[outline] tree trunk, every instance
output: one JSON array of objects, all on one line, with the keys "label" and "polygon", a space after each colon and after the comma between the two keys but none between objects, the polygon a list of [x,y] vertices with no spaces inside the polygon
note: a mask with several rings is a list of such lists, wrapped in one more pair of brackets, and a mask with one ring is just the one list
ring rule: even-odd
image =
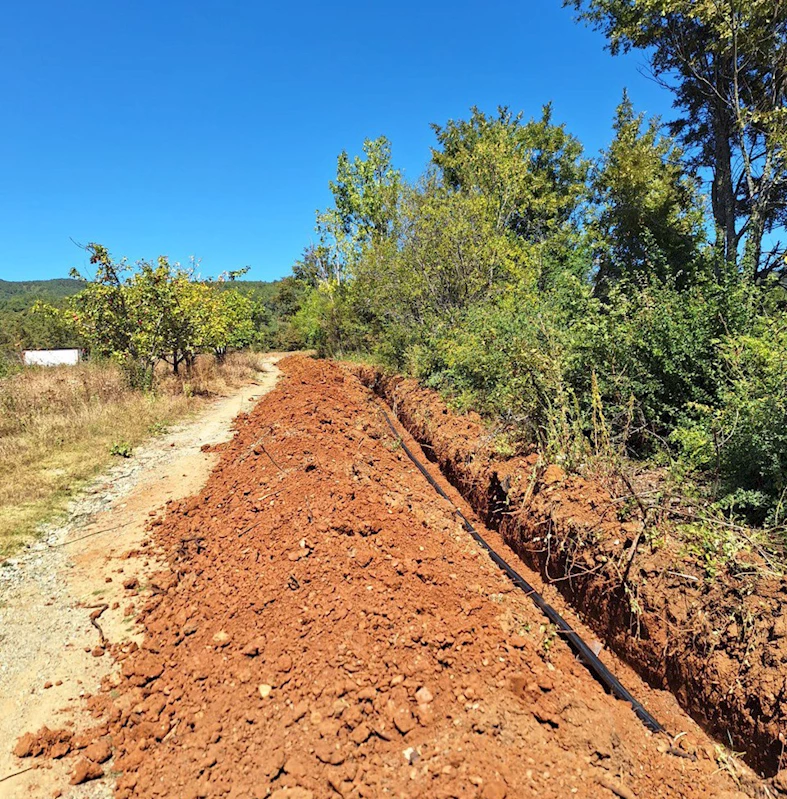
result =
[{"label": "tree trunk", "polygon": [[716,103],[713,113],[715,164],[711,196],[713,213],[716,229],[722,233],[724,238],[724,258],[729,265],[735,266],[737,262],[737,244],[735,195],[732,171],[732,155],[730,141],[731,133],[725,105]]},{"label": "tree trunk", "polygon": [[756,207],[752,212],[749,223],[749,226],[746,238],[746,244],[744,260],[744,267],[745,273],[749,279],[753,281],[762,276],[760,273],[760,262],[762,255],[762,242],[764,234],[765,223],[762,215]]}]

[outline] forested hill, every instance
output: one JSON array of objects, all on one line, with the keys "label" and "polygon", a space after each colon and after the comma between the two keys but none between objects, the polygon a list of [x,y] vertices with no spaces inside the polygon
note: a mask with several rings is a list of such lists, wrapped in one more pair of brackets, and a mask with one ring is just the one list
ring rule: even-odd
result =
[{"label": "forested hill", "polygon": [[0,279],[0,303],[15,298],[26,297],[45,298],[49,299],[67,297],[79,291],[84,286],[81,281],[69,278],[46,280],[18,281],[8,281]]},{"label": "forested hill", "polygon": [[[16,281],[0,280],[0,304],[4,305],[9,300],[27,300],[31,303],[36,299],[45,299],[49,300],[65,298],[78,292],[85,286],[82,281],[70,278],[57,278],[46,280]],[[265,297],[274,294],[280,281],[235,280],[225,285]]]}]

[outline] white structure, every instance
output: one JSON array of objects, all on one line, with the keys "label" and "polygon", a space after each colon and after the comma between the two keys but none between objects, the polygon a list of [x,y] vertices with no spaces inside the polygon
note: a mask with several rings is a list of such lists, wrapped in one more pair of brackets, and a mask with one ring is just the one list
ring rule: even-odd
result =
[{"label": "white structure", "polygon": [[26,366],[49,366],[72,365],[76,364],[82,360],[82,356],[81,349],[73,349],[31,350],[25,350],[23,353],[23,361]]}]

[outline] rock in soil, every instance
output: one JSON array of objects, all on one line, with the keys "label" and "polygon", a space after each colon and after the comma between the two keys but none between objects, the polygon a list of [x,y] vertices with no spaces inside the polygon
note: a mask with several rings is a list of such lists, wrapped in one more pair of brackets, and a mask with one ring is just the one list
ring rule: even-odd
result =
[{"label": "rock in soil", "polygon": [[77,785],[103,776],[103,770],[100,765],[86,758],[82,758],[76,762],[70,781],[72,785]]}]

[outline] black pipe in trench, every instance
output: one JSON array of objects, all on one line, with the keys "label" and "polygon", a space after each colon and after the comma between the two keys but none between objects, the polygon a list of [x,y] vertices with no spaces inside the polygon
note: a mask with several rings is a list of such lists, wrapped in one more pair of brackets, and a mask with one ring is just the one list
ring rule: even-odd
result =
[{"label": "black pipe in trench", "polygon": [[462,512],[454,503],[402,439],[388,414],[381,409],[390,429],[399,441],[405,453],[440,496],[450,502],[466,530],[486,551],[491,559],[511,580],[518,588],[522,590],[555,626],[581,661],[610,694],[629,703],[637,716],[649,730],[655,733],[666,733],[665,729],[619,681],[577,633],[553,607],[510,565],[491,547]]}]

